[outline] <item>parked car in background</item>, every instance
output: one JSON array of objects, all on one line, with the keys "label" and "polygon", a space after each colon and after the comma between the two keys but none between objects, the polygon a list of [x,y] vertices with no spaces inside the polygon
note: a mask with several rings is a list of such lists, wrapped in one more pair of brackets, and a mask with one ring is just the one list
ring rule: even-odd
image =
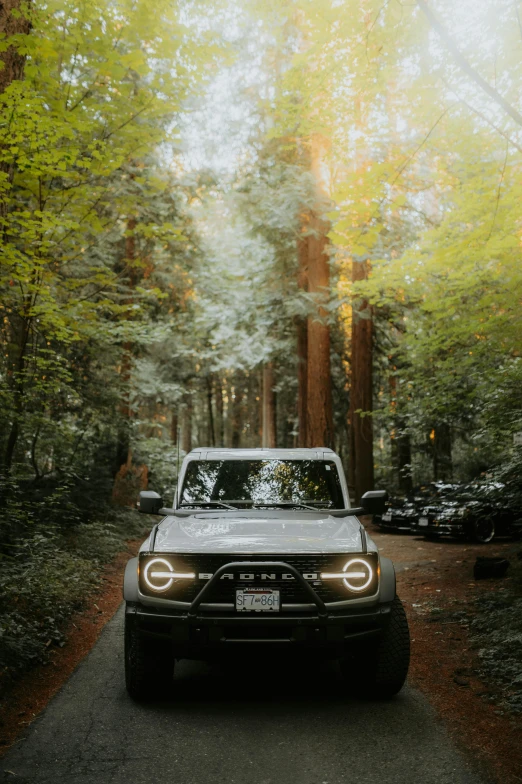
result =
[{"label": "parked car in background", "polygon": [[418,521],[426,506],[431,503],[439,503],[444,496],[456,489],[459,485],[435,482],[416,488],[413,493],[407,496],[398,496],[390,497],[386,504],[384,514],[374,516],[373,522],[383,530],[396,531],[407,533],[418,533],[419,526]]},{"label": "parked car in background", "polygon": [[476,481],[457,486],[437,502],[425,506],[412,530],[428,538],[432,538],[444,536],[463,537],[479,543],[489,543],[497,536],[506,536],[519,537],[522,531],[522,512],[517,505],[508,503],[509,495],[502,483],[487,481]]},{"label": "parked car in background", "polygon": [[373,521],[380,529],[385,531],[410,533],[413,520],[419,516],[419,511],[414,499],[396,496],[390,498],[386,503],[386,508],[382,515],[375,515]]}]

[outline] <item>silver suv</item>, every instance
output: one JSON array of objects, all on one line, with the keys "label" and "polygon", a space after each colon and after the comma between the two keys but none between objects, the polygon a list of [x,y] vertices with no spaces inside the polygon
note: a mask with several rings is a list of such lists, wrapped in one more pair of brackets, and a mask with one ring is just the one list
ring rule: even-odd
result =
[{"label": "silver suv", "polygon": [[140,549],[139,556],[128,561],[124,577],[126,686],[133,699],[146,699],[172,680],[175,660],[185,658],[210,660],[239,653],[256,659],[257,654],[298,656],[299,651],[339,659],[343,674],[352,688],[372,697],[389,697],[401,690],[407,674],[410,648],[407,620],[396,590],[394,564],[382,556],[357,516],[382,512],[386,498],[384,490],[365,493],[361,507],[352,509],[340,458],[330,449],[197,449],[189,452],[182,465],[173,507],[165,509],[160,495],[148,490],[140,494],[139,512],[162,516]]}]

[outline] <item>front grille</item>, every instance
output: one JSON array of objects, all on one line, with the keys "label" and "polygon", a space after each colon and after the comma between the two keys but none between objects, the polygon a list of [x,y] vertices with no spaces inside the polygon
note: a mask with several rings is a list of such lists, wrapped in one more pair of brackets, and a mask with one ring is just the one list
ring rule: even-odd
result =
[{"label": "front grille", "polygon": [[[325,555],[273,555],[253,556],[188,554],[170,555],[179,569],[197,574],[214,574],[220,567],[230,563],[244,560],[248,562],[281,561],[293,566],[301,574],[320,573],[324,571],[341,571],[348,558],[353,558],[355,554]],[[263,587],[280,590],[282,606],[289,604],[309,604],[313,601],[296,580],[284,580],[281,576],[285,569],[262,567],[259,572],[249,567],[249,573],[256,573],[255,580],[242,580],[236,572],[233,579],[220,579],[206,599],[205,603],[218,603],[235,604],[236,590],[245,587]],[[162,594],[163,598],[191,603],[208,580],[198,578],[194,581],[182,580],[176,581],[172,588]],[[323,581],[319,580],[306,580],[325,603],[353,598],[340,581]],[[261,580],[259,573],[276,573],[276,579]],[[374,566],[377,566],[375,557],[370,554],[365,556],[375,561]],[[375,584],[367,594],[375,591]]]}]

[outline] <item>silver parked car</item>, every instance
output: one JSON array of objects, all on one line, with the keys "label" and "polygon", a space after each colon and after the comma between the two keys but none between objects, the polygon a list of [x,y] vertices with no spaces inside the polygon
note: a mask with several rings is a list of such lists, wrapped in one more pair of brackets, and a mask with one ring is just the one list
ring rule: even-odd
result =
[{"label": "silver parked car", "polygon": [[140,549],[139,556],[128,561],[124,577],[126,686],[133,699],[145,699],[172,681],[175,660],[186,658],[210,660],[239,653],[255,662],[303,652],[313,656],[339,658],[345,679],[356,689],[371,697],[389,697],[401,690],[407,674],[410,648],[408,627],[404,609],[397,595],[393,563],[381,555],[357,516],[382,512],[387,493],[374,490],[363,495],[361,508],[351,508],[341,460],[331,449],[197,449],[188,454],[182,465],[173,507],[166,509],[158,493],[147,491],[140,493],[140,512],[162,516]]}]

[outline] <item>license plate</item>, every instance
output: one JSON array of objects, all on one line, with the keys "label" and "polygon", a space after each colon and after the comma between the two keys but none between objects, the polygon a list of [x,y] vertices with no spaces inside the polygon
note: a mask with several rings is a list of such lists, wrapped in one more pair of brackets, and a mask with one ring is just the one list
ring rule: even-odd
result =
[{"label": "license plate", "polygon": [[279,612],[280,608],[280,591],[261,588],[246,588],[236,590],[236,610],[239,612]]},{"label": "license plate", "polygon": [[387,522],[391,521],[392,517],[392,516],[391,512],[387,512],[382,515],[382,520],[386,522]]},{"label": "license plate", "polygon": [[428,518],[424,517],[420,517],[422,518],[419,518],[419,526],[424,526],[422,527],[428,526],[429,521]]}]

